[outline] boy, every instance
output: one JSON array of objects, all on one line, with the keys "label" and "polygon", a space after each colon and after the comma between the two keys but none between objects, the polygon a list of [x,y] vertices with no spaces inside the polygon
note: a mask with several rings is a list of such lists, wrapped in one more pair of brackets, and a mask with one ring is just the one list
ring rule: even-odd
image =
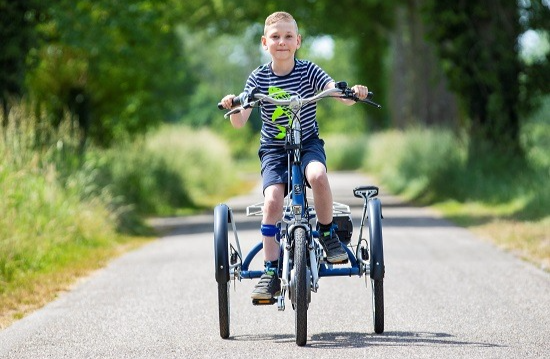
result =
[{"label": "boy", "polygon": [[[261,229],[263,240],[265,271],[252,294],[252,299],[269,299],[277,295],[280,290],[280,283],[277,273],[279,253],[279,245],[274,238],[278,231],[276,224],[282,217],[287,177],[287,155],[283,145],[285,140],[277,124],[286,125],[288,121],[285,110],[266,103],[261,109],[262,124],[259,153],[263,183],[264,205]],[[245,88],[247,92],[254,88],[261,93],[266,94],[276,92],[283,96],[296,92],[303,97],[309,97],[325,89],[334,87],[335,83],[332,78],[316,65],[308,61],[295,59],[295,54],[301,44],[301,36],[298,32],[297,23],[291,15],[285,12],[276,12],[267,17],[261,42],[263,47],[271,55],[271,61],[257,68],[248,78]],[[320,235],[319,239],[326,253],[328,262],[335,263],[345,261],[348,257],[334,230],[332,213],[333,199],[326,171],[326,159],[324,149],[324,141],[319,138],[315,104],[310,104],[301,109],[302,145],[302,164],[308,185],[312,188]],[[235,128],[240,128],[248,121],[252,108],[230,116],[230,121]],[[357,85],[352,87],[359,99],[366,99],[369,90],[364,86]],[[230,109],[235,95],[231,94],[224,97],[221,102],[225,109]],[[356,103],[351,100],[338,99],[349,105]]]}]

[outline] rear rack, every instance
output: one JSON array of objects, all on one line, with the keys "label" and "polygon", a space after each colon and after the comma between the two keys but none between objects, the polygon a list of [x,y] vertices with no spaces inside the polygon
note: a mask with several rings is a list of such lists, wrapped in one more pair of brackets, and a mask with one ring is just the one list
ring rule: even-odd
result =
[{"label": "rear rack", "polygon": [[[250,217],[253,216],[263,216],[263,202],[260,202],[246,207],[246,215]],[[333,214],[338,215],[351,214],[350,206],[337,202],[333,202]],[[310,218],[313,218],[316,214],[314,207],[309,207],[309,212]],[[286,205],[284,209],[284,214],[290,214],[291,209]],[[308,198],[308,203],[313,203],[313,198]]]}]

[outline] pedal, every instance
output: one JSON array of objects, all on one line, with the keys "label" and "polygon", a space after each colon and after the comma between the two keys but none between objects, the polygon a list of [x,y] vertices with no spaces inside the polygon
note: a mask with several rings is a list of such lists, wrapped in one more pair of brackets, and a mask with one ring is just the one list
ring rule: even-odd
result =
[{"label": "pedal", "polygon": [[252,304],[256,306],[265,305],[271,305],[277,303],[277,298],[272,298],[268,299],[252,299]]},{"label": "pedal", "polygon": [[341,265],[346,264],[350,261],[347,258],[344,260],[336,262],[329,262],[325,256],[324,259],[323,257],[325,263],[331,265]]}]

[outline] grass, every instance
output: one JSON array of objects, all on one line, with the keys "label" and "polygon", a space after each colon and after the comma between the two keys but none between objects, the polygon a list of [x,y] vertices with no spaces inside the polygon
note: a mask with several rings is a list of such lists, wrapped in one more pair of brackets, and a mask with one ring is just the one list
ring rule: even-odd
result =
[{"label": "grass", "polygon": [[539,219],[530,220],[522,218],[522,214],[526,205],[520,200],[495,206],[477,202],[460,203],[454,200],[449,200],[433,205],[448,218],[460,225],[468,228],[484,239],[492,242],[501,248],[545,270],[550,272],[550,214]]},{"label": "grass", "polygon": [[486,239],[545,270],[550,271],[550,192],[547,187],[550,180],[549,152],[550,148],[550,127],[542,122],[537,128],[539,140],[526,145],[528,163],[490,155],[478,161],[469,161],[467,157],[467,142],[444,130],[415,129],[404,132],[392,131],[375,135],[365,139],[366,158],[362,169],[376,175],[384,187],[418,204],[434,206],[448,219],[475,232],[481,237]]},{"label": "grass", "polygon": [[83,155],[78,154],[78,145],[68,124],[64,124],[58,129],[45,128],[36,117],[22,106],[14,108],[10,114],[9,126],[0,132],[0,329],[55,298],[60,291],[67,290],[78,278],[104,266],[108,261],[124,252],[138,247],[154,239],[156,235],[143,224],[145,216],[193,213],[202,209],[223,196],[236,193],[241,188],[232,168],[233,162],[223,140],[208,131],[198,131],[182,127],[165,128],[130,143],[124,143],[108,150],[91,148]]}]

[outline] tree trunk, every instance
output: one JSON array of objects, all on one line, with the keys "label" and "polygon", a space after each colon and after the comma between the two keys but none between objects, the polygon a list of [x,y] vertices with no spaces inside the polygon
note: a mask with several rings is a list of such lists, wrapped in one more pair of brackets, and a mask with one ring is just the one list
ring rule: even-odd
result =
[{"label": "tree trunk", "polygon": [[411,125],[421,124],[429,126],[440,125],[454,128],[458,127],[458,110],[455,97],[447,88],[447,82],[435,53],[434,46],[425,40],[425,29],[421,18],[420,9],[423,4],[423,0],[408,0],[406,4],[398,8],[396,12],[396,26],[391,42],[392,53],[390,94],[392,104],[391,113],[392,123],[399,128],[405,128]]}]

